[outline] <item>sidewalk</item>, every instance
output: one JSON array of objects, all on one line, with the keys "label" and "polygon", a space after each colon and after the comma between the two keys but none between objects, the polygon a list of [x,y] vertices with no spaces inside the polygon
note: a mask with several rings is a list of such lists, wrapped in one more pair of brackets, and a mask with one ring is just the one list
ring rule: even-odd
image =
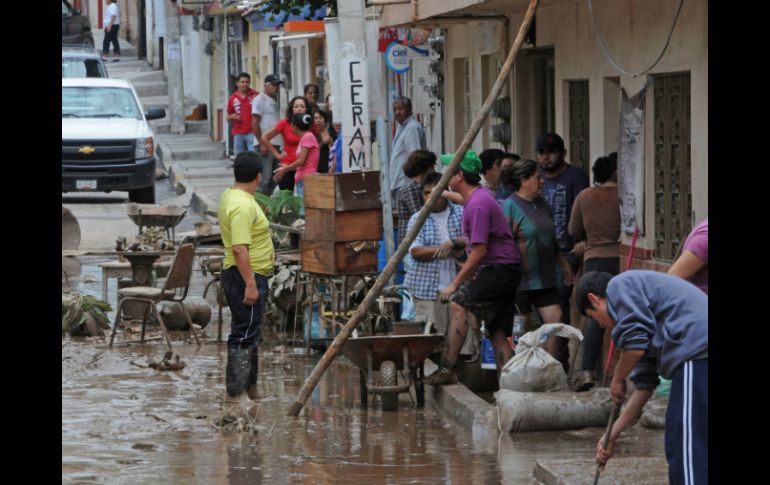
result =
[{"label": "sidewalk", "polygon": [[[210,120],[185,122],[185,134],[171,134],[168,116],[162,119],[149,122],[155,134],[158,165],[159,176],[169,176],[178,194],[190,194],[191,210],[201,215],[215,218],[220,194],[233,183],[232,163],[225,155],[224,143],[210,140]],[[121,55],[119,62],[113,62],[110,55],[107,64],[108,74],[112,78],[129,80],[137,92],[145,110],[152,108],[164,108],[168,112],[168,90],[166,77],[163,71],[153,69],[146,60],[137,58],[136,48],[124,39],[120,39]],[[185,116],[190,115],[200,101],[185,96],[184,106]],[[101,52],[104,35],[103,31],[94,31],[95,48]]]}]

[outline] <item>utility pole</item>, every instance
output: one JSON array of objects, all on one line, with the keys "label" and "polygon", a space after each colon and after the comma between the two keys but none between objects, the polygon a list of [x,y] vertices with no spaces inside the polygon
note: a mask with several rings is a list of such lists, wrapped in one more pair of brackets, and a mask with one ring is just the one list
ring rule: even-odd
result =
[{"label": "utility pole", "polygon": [[184,93],[180,37],[179,18],[176,1],[164,1],[166,24],[165,40],[166,52],[166,64],[165,68],[168,87],[170,132],[176,134],[185,134],[184,111]]}]

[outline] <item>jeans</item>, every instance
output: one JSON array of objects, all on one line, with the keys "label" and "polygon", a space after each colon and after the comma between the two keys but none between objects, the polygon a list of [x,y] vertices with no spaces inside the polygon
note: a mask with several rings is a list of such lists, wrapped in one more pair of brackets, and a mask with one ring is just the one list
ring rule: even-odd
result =
[{"label": "jeans", "polygon": [[295,181],[294,190],[294,195],[303,198],[302,204],[300,208],[299,216],[304,218],[305,214],[304,197],[304,178],[301,180]]},{"label": "jeans", "polygon": [[233,135],[234,153],[235,156],[242,152],[250,151],[254,151],[254,143],[255,137],[253,133],[247,133],[245,134],[239,134]]},{"label": "jeans", "polygon": [[[262,176],[260,184],[258,188],[259,192],[269,196],[272,194],[277,184],[273,179],[273,171],[278,168],[278,162],[269,150],[267,155],[263,155],[259,150],[259,147],[256,147],[257,154],[262,164]],[[276,146],[274,147],[280,152],[280,147]]]},{"label": "jeans", "polygon": [[222,272],[221,281],[231,314],[231,330],[228,339],[228,348],[252,349],[262,340],[261,333],[261,325],[264,313],[268,289],[268,278],[254,272],[258,293],[258,300],[254,305],[248,306],[243,303],[246,285],[238,270],[237,266],[232,266]]},{"label": "jeans", "polygon": [[109,52],[109,46],[111,42],[113,46],[113,52],[116,56],[120,56],[120,48],[118,38],[118,34],[120,26],[119,24],[116,24],[111,27],[109,32],[105,32],[103,43],[103,55],[106,56]]},{"label": "jeans", "polygon": [[[601,355],[603,345],[604,331],[595,320],[588,318],[584,333],[582,363],[581,370],[589,370],[594,371]],[[585,272],[594,271],[602,271],[607,272],[614,276],[619,274],[620,257],[598,257],[589,259],[585,261]]]},{"label": "jeans", "polygon": [[[572,292],[574,286],[564,286],[564,275],[558,263],[556,267],[557,287],[561,298],[562,322],[567,325],[571,325],[571,307],[570,300]],[[556,337],[558,342],[557,353],[554,357],[564,366],[565,372],[569,373],[569,339],[564,337]],[[581,262],[581,258],[569,252],[561,251],[563,255],[572,269],[573,274],[577,274]]]}]

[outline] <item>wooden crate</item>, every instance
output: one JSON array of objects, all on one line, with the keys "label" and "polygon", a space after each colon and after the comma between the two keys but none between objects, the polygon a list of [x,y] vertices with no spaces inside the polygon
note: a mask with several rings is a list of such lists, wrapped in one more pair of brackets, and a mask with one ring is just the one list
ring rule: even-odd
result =
[{"label": "wooden crate", "polygon": [[335,241],[340,242],[366,240],[378,240],[382,238],[382,211],[377,209],[357,211],[339,212],[332,209],[326,209],[306,208],[305,216],[306,222],[304,236],[309,241]]},{"label": "wooden crate", "polygon": [[380,174],[379,170],[362,172],[327,174],[315,174],[306,176],[304,180],[304,208],[331,209],[339,212],[346,211],[356,211],[372,209],[381,209]]},{"label": "wooden crate", "polygon": [[306,272],[329,275],[371,273],[377,271],[378,261],[378,253],[374,251],[362,251],[357,254],[347,247],[345,242],[321,241],[309,240],[303,237],[301,244],[302,266],[302,271]]}]

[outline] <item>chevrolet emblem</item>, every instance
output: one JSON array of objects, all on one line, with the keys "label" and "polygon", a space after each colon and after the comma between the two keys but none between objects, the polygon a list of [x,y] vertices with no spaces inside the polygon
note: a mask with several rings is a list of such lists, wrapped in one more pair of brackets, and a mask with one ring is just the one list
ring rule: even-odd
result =
[{"label": "chevrolet emblem", "polygon": [[81,153],[86,154],[90,154],[96,151],[93,147],[89,146],[84,146],[77,150]]}]

